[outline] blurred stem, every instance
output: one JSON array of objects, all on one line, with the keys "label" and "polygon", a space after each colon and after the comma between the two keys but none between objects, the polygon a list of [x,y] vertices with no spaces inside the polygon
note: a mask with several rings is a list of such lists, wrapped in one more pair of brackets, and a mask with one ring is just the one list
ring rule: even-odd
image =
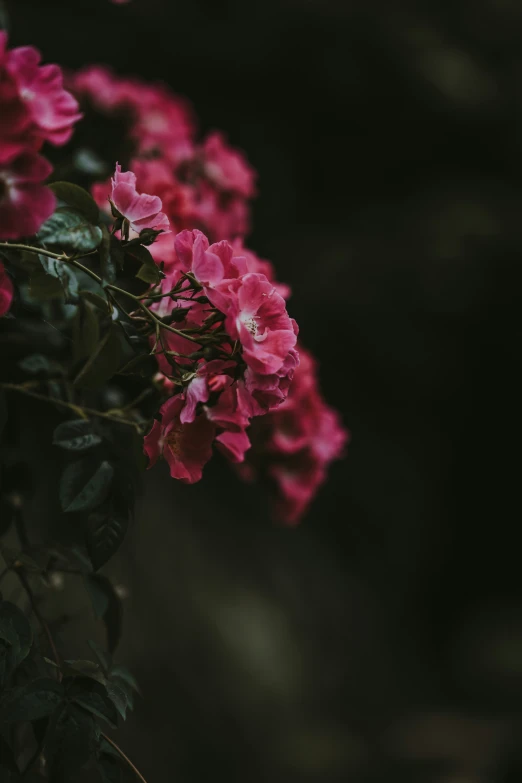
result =
[{"label": "blurred stem", "polygon": [[138,779],[143,783],[147,783],[144,777],[117,744],[109,737],[103,733],[101,735],[105,741],[113,747],[134,773]]},{"label": "blurred stem", "polygon": [[141,431],[140,425],[136,422],[107,412],[99,411],[64,401],[57,398],[47,396],[31,390],[22,385],[7,383],[0,383],[0,388],[7,390],[17,391],[25,395],[41,401],[48,402],[73,411],[82,418],[86,418],[90,416],[107,419],[113,421],[133,427],[140,435]]},{"label": "blurred stem", "polygon": [[40,612],[33,592],[23,568],[15,565],[13,570],[17,575],[29,599],[33,612],[45,634],[55,662],[59,669],[57,673],[58,680],[61,681],[62,677],[61,670],[61,660],[48,625]]}]

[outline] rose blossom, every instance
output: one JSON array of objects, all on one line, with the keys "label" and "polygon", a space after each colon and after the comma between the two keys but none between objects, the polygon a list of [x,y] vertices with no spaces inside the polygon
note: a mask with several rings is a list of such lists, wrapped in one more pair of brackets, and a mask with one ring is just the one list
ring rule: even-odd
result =
[{"label": "rose blossom", "polygon": [[195,483],[201,479],[203,467],[212,456],[212,443],[215,433],[215,426],[202,413],[189,423],[182,423],[179,415],[184,403],[180,395],[168,399],[160,408],[161,422],[155,420],[152,428],[144,440],[144,449],[152,467],[162,454],[170,466],[171,476],[187,483]]},{"label": "rose blossom", "polygon": [[36,233],[42,224],[54,211],[56,200],[52,191],[42,185],[42,181],[51,173],[52,168],[46,159],[34,153],[29,152],[18,157],[10,163],[0,165],[0,239],[15,239]]},{"label": "rose blossom", "polygon": [[13,285],[1,261],[0,262],[0,317],[4,316],[9,311],[13,297]]},{"label": "rose blossom", "polygon": [[132,171],[122,172],[120,164],[117,163],[114,176],[111,181],[112,182],[111,201],[117,210],[129,223],[131,229],[138,233],[147,228],[165,232],[170,231],[170,225],[167,217],[162,211],[162,202],[159,197],[137,192],[136,187],[136,176]]},{"label": "rose blossom", "polygon": [[57,65],[40,65],[41,55],[34,47],[20,47],[5,51],[6,41],[6,34],[0,31],[0,56],[1,66],[9,75],[16,87],[19,96],[25,105],[31,120],[31,134],[41,142],[48,141],[56,145],[63,145],[71,138],[74,124],[82,117],[78,110],[78,104],[75,98],[63,88],[63,78],[61,70]]},{"label": "rose blossom", "polygon": [[274,501],[277,515],[288,524],[297,524],[326,478],[328,465],[334,460],[341,457],[345,446],[349,440],[349,434],[343,427],[338,414],[326,404],[318,388],[316,364],[309,352],[299,346],[301,362],[295,369],[294,379],[290,387],[287,399],[277,408],[261,419],[256,420],[257,424],[252,433],[252,446],[247,467],[249,477],[259,472],[270,480],[275,493]]}]

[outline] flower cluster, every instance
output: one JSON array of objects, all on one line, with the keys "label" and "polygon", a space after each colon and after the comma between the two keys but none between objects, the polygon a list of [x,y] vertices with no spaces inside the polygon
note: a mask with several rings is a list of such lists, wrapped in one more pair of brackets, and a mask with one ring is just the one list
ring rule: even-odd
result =
[{"label": "flower cluster", "polygon": [[300,363],[296,370],[287,399],[252,430],[253,447],[249,461],[241,468],[244,478],[251,479],[260,474],[269,479],[274,491],[277,516],[287,524],[294,524],[302,517],[318,490],[325,480],[328,467],[333,460],[340,458],[349,439],[349,434],[342,426],[338,413],[326,404],[318,387],[317,366],[311,354],[299,345]]},{"label": "flower cluster", "polygon": [[290,383],[299,360],[296,349],[297,326],[287,313],[285,300],[263,273],[249,271],[246,257],[237,254],[230,243],[223,241],[210,245],[207,237],[198,230],[185,230],[176,236],[174,243],[176,257],[161,284],[149,291],[149,307],[165,322],[176,323],[169,330],[157,332],[150,338],[161,370],[164,387],[176,392],[160,408],[160,418],[145,439],[145,448],[152,465],[162,453],[170,465],[171,475],[188,483],[200,480],[204,466],[211,456],[213,442],[232,462],[242,462],[250,443],[246,431],[252,417],[268,413],[286,399]]},{"label": "flower cluster", "polygon": [[[127,119],[128,137],[134,150],[127,166],[136,174],[138,188],[144,192],[156,194],[160,197],[174,233],[187,229],[199,228],[212,240],[243,238],[250,229],[249,202],[255,194],[255,173],[242,154],[228,146],[222,133],[214,132],[201,142],[197,141],[195,121],[187,104],[163,86],[146,84],[137,79],[120,79],[101,66],[91,66],[71,76],[71,87],[85,105],[109,116],[123,116]],[[172,240],[161,242],[152,252],[163,260],[175,260]],[[106,206],[107,183],[94,187],[93,194],[101,206]]]},{"label": "flower cluster", "polygon": [[0,239],[13,239],[34,234],[55,209],[55,199],[51,191],[42,184],[52,170],[51,164],[38,153],[45,141],[58,146],[66,143],[70,139],[74,124],[80,117],[77,102],[70,93],[64,90],[61,69],[55,65],[40,66],[40,56],[37,50],[31,47],[21,47],[8,50],[6,32],[0,32]]}]

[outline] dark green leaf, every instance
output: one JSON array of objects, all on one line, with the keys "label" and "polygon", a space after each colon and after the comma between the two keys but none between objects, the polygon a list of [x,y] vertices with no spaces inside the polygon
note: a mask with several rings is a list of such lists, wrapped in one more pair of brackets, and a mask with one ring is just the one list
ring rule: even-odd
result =
[{"label": "dark green leaf", "polygon": [[91,356],[99,344],[99,335],[100,331],[99,318],[99,311],[87,301],[81,298],[73,324],[73,355],[74,361],[78,361],[87,356]]},{"label": "dark green leaf", "polygon": [[103,620],[106,628],[108,649],[110,654],[113,653],[119,641],[121,635],[122,617],[122,611],[121,602],[116,594],[113,586],[109,579],[100,574],[94,574],[86,577],[85,584],[91,598],[95,615]]},{"label": "dark green leaf", "polygon": [[60,713],[56,713],[51,717],[44,747],[44,753],[48,763],[49,780],[55,783],[71,783],[76,780],[76,776],[97,753],[100,736],[100,729],[91,712],[86,711],[75,703],[71,703]]},{"label": "dark green leaf", "polygon": [[106,721],[111,727],[116,728],[118,720],[118,711],[109,695],[107,689],[100,683],[90,678],[77,677],[73,679],[71,683],[67,688],[67,694],[68,698],[96,716]]},{"label": "dark green leaf", "polygon": [[72,248],[79,252],[85,253],[96,249],[102,241],[102,233],[100,227],[91,225],[81,213],[68,209],[59,208],[43,225],[38,233],[40,240],[45,243],[62,247]]},{"label": "dark green leaf", "polygon": [[111,679],[116,677],[125,682],[135,691],[140,694],[140,689],[138,684],[133,674],[123,665],[118,664],[111,667],[110,674]]},{"label": "dark green leaf", "polygon": [[107,653],[93,640],[89,639],[88,643],[90,647],[96,656],[104,672],[107,674],[111,668],[112,664],[111,656]]},{"label": "dark green leaf", "polygon": [[120,783],[121,779],[121,768],[119,758],[105,753],[101,753],[98,760],[98,770],[101,777],[102,783]]},{"label": "dark green leaf", "polygon": [[154,285],[159,283],[162,279],[159,268],[149,250],[142,245],[135,245],[128,249],[128,254],[141,264],[140,268],[136,276],[141,280]]},{"label": "dark green leaf", "polygon": [[86,542],[87,548],[94,570],[98,570],[116,553],[124,539],[128,525],[128,520],[123,516],[106,515],[100,512],[90,516]]},{"label": "dark green leaf", "polygon": [[99,664],[92,661],[84,660],[66,660],[62,668],[65,677],[88,677],[104,685],[106,682],[106,678]]},{"label": "dark green leaf", "polygon": [[2,720],[10,722],[33,721],[51,715],[62,701],[64,693],[62,685],[55,680],[48,678],[40,678],[32,681],[10,692],[3,701],[0,710]]},{"label": "dark green leaf", "polygon": [[[63,261],[40,254],[38,257],[41,265],[45,273],[59,281],[62,289],[62,293],[68,302],[76,302],[78,295],[78,282],[74,270]],[[33,274],[31,281],[33,280]]]},{"label": "dark green leaf", "polygon": [[50,374],[57,373],[60,369],[60,365],[41,354],[31,354],[20,361],[18,365],[22,370],[28,373],[35,374],[41,373]]},{"label": "dark green leaf", "polygon": [[106,683],[107,692],[115,708],[124,721],[126,718],[126,714],[129,707],[132,709],[132,704],[129,702],[132,701],[132,693],[129,688],[131,699],[129,700],[126,690],[125,683],[123,689],[114,679]]},{"label": "dark green leaf", "polygon": [[28,620],[22,611],[15,605],[6,601],[0,601],[0,639],[6,643],[7,648],[4,661],[4,674],[7,677],[21,664],[28,654],[32,643],[33,637],[32,630]]},{"label": "dark green leaf", "polygon": [[103,502],[107,494],[113,478],[114,470],[111,464],[106,460],[93,469],[93,463],[88,460],[81,460],[67,466],[62,476],[60,484],[60,501],[63,510],[67,512],[91,510]]},{"label": "dark green leaf", "polygon": [[91,389],[98,388],[112,378],[125,361],[126,355],[126,347],[120,328],[113,324],[78,375],[74,381],[75,385]]},{"label": "dark green leaf", "polygon": [[72,183],[66,182],[56,182],[49,185],[50,189],[54,192],[57,198],[74,208],[84,216],[91,224],[97,224],[99,220],[99,207],[89,193],[82,188]]},{"label": "dark green leaf", "polygon": [[32,300],[40,301],[44,301],[52,299],[60,298],[64,296],[64,286],[61,280],[57,276],[50,274],[40,265],[31,271],[29,283],[29,295]]},{"label": "dark green leaf", "polygon": [[67,421],[60,424],[55,430],[53,436],[53,444],[65,449],[73,451],[83,451],[91,448],[102,442],[102,438],[97,434],[93,432],[92,422],[84,419]]},{"label": "dark green leaf", "polygon": [[92,304],[104,313],[107,314],[109,311],[109,304],[107,299],[91,291],[86,290],[82,290],[79,292],[79,296]]}]

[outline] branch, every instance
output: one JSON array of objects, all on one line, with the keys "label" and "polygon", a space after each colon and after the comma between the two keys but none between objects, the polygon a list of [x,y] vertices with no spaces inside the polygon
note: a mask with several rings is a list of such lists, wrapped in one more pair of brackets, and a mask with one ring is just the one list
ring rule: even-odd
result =
[{"label": "branch", "polygon": [[143,776],[118,745],[109,737],[103,733],[101,735],[106,742],[112,746],[126,763],[136,776],[141,783],[148,783]]},{"label": "branch", "polygon": [[107,412],[99,411],[70,403],[63,400],[38,393],[31,390],[22,385],[7,383],[0,383],[0,388],[7,390],[17,391],[38,400],[51,403],[69,409],[73,411],[82,418],[86,418],[86,416],[91,416],[106,419],[134,427],[139,434],[141,434],[141,430],[140,426],[137,422],[114,415]]}]

